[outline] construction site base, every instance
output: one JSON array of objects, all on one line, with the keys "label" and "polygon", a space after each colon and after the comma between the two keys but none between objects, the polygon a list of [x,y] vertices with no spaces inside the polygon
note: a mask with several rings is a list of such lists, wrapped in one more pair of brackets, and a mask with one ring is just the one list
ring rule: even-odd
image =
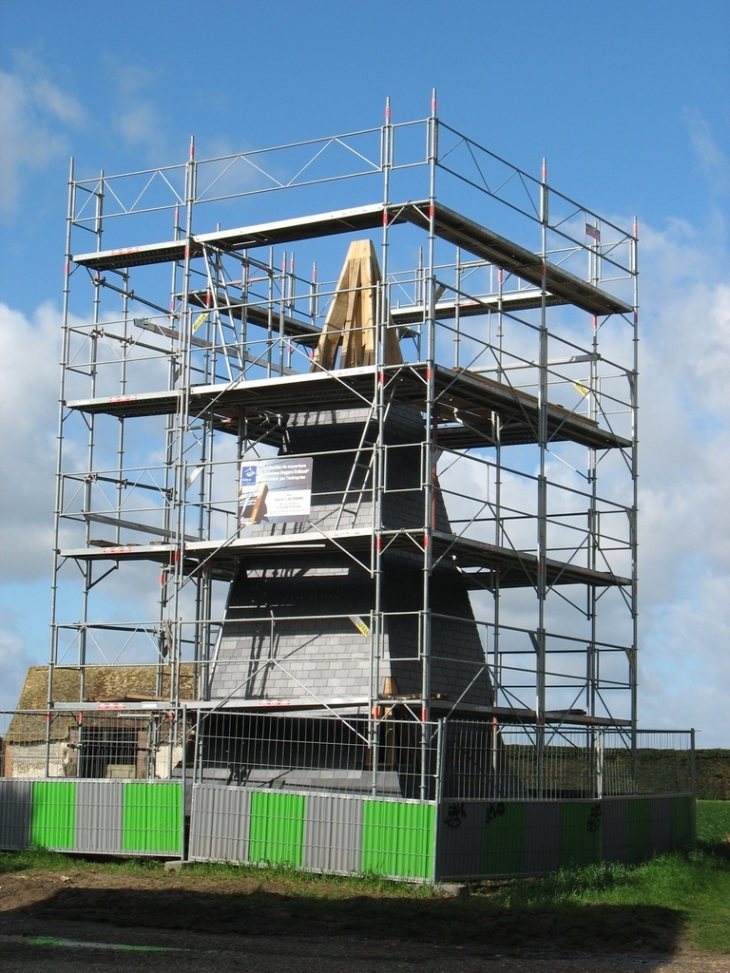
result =
[{"label": "construction site base", "polygon": [[0,848],[12,851],[36,846],[67,853],[170,857],[253,865],[283,866],[314,872],[350,875],[373,874],[393,879],[427,883],[476,881],[482,879],[539,875],[560,869],[603,862],[639,863],[663,853],[692,846],[695,839],[695,801],[691,794],[662,795],[559,801],[428,801],[371,799],[340,794],[283,792],[212,784],[192,784],[189,820],[183,813],[185,796],[183,781],[41,780],[0,779]]}]

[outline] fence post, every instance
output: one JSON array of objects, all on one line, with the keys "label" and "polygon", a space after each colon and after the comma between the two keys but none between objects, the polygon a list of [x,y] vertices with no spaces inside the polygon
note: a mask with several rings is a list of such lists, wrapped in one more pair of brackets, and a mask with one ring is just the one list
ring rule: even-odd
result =
[{"label": "fence post", "polygon": [[692,841],[693,847],[696,847],[697,839],[696,814],[696,758],[695,747],[696,741],[695,736],[696,732],[693,727],[690,732],[691,736],[690,759],[691,793],[692,791],[692,809],[691,813],[692,817]]},{"label": "fence post", "polygon": [[[196,721],[194,733],[193,763],[192,772],[192,781],[194,785],[198,779],[201,763],[200,755],[201,743],[201,739],[200,735],[201,731],[201,711],[199,706],[196,711]],[[202,772],[201,777],[202,780]]]},{"label": "fence post", "polygon": [[446,754],[447,720],[441,716],[438,720],[437,741],[436,777],[434,793],[435,802],[434,815],[433,850],[433,882],[437,883],[439,876],[438,848],[439,844],[441,802],[443,793],[443,782]]},{"label": "fence post", "polygon": [[597,731],[596,778],[596,798],[600,800],[603,796],[604,755],[605,753],[605,729],[601,728]]},{"label": "fence post", "polygon": [[445,762],[447,727],[447,720],[441,716],[438,720],[437,743],[436,778],[435,795],[435,799],[438,805],[442,797],[442,786]]},{"label": "fence post", "polygon": [[185,837],[186,837],[186,811],[187,777],[186,752],[187,746],[187,707],[183,704],[182,711],[181,748],[181,769],[182,773],[181,810],[181,860],[185,861],[187,857]]},{"label": "fence post", "polygon": [[47,780],[50,776],[50,760],[51,738],[52,712],[49,706],[46,711],[45,754],[45,761],[44,776]]}]

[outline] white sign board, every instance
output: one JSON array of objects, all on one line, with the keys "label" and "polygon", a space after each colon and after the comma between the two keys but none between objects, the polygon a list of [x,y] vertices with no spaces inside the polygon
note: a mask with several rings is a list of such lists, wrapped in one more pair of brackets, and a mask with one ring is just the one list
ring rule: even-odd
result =
[{"label": "white sign board", "polygon": [[290,456],[259,460],[241,462],[239,485],[239,524],[243,527],[265,522],[276,523],[309,520],[311,511],[312,457]]}]

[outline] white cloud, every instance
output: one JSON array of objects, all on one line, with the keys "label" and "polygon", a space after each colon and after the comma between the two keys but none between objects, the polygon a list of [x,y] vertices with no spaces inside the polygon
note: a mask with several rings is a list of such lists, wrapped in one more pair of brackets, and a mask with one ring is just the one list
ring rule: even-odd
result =
[{"label": "white cloud", "polygon": [[132,104],[127,104],[122,111],[116,115],[116,123],[125,140],[134,145],[142,144],[154,145],[158,143],[160,131],[160,121],[158,113],[151,103],[137,101]]},{"label": "white cloud", "polygon": [[0,303],[0,493],[0,577],[11,580],[24,580],[48,573],[51,558],[56,443],[55,439],[61,331],[60,316],[50,304],[41,305],[31,322],[20,313]]},{"label": "white cloud", "polygon": [[719,194],[726,194],[730,192],[730,163],[718,146],[714,138],[711,127],[698,110],[683,109],[682,118],[687,126],[692,146],[699,160],[700,164],[714,191]]},{"label": "white cloud", "polygon": [[17,203],[21,189],[22,174],[25,167],[42,168],[54,158],[67,151],[65,128],[80,126],[84,122],[85,112],[79,103],[44,76],[38,67],[26,60],[20,73],[11,74],[0,71],[0,129],[3,150],[0,156],[0,210],[12,211]]},{"label": "white cloud", "polygon": [[701,746],[728,746],[728,702],[730,698],[730,659],[726,613],[730,598],[730,515],[727,484],[730,480],[730,402],[725,391],[730,370],[730,285],[725,268],[728,257],[717,243],[685,224],[672,224],[663,232],[643,231],[643,298],[646,310],[641,360],[640,598],[642,645],[640,713],[643,724],[693,725],[702,730]]},{"label": "white cloud", "polygon": [[24,640],[13,631],[13,621],[0,616],[0,670],[4,674],[0,684],[0,711],[14,709],[17,705],[20,694],[29,666],[38,665],[38,660],[30,657],[26,650]]},{"label": "white cloud", "polygon": [[[670,240],[655,235],[646,249],[646,303],[650,310],[642,354],[641,427],[644,524],[643,533],[653,537],[662,522],[670,527],[676,558],[697,551],[717,557],[728,566],[730,522],[723,503],[730,466],[727,447],[730,441],[730,403],[725,392],[730,366],[730,282],[724,281],[711,253],[706,253],[703,269],[694,240]],[[691,275],[675,273],[683,252]]]},{"label": "white cloud", "polygon": [[730,575],[705,569],[693,558],[685,566],[677,565],[677,581],[682,583],[683,593],[661,604],[650,606],[650,621],[643,641],[644,663],[640,688],[640,717],[642,725],[662,727],[693,726],[700,731],[697,745],[701,747],[728,746],[728,700],[730,696],[730,667],[728,661],[730,630],[726,608],[730,601]]},{"label": "white cloud", "polygon": [[106,59],[116,81],[117,95],[117,108],[113,115],[114,126],[128,144],[137,148],[142,146],[147,148],[151,156],[158,160],[164,149],[166,125],[155,104],[152,94],[157,78],[155,72],[139,65],[121,63],[109,55]]},{"label": "white cloud", "polygon": [[82,125],[85,119],[85,112],[79,103],[71,96],[62,91],[45,77],[41,77],[34,82],[31,88],[36,106],[65,124],[76,126]]}]

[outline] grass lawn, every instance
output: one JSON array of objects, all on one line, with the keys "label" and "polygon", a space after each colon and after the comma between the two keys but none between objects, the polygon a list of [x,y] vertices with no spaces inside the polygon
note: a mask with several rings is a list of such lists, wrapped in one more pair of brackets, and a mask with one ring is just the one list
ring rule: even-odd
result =
[{"label": "grass lawn", "polygon": [[730,953],[730,802],[700,800],[697,804],[698,848],[686,852],[660,856],[640,866],[629,866],[608,864],[561,871],[545,878],[507,883],[495,889],[486,888],[485,893],[492,903],[513,909],[538,910],[560,910],[578,905],[587,907],[606,906],[654,907],[680,914],[688,936],[697,946],[713,952]]},{"label": "grass lawn", "polygon": [[65,871],[70,882],[32,907],[43,914],[72,918],[80,912],[92,920],[116,922],[115,915],[124,914],[126,923],[161,928],[248,931],[253,927],[270,934],[340,934],[413,938],[520,947],[552,945],[569,949],[671,952],[683,936],[698,947],[716,953],[730,953],[730,802],[697,802],[698,848],[686,852],[664,855],[637,867],[609,864],[564,870],[543,878],[479,883],[468,898],[444,899],[434,888],[386,881],[373,876],[355,877],[320,876],[283,868],[271,869],[202,864],[169,874],[154,860],[92,861],[41,851],[0,854],[0,872],[10,877],[20,872],[30,880]]},{"label": "grass lawn", "polygon": [[702,845],[712,845],[722,847],[723,844],[730,846],[730,801],[716,801],[697,801],[697,834],[698,842]]}]

